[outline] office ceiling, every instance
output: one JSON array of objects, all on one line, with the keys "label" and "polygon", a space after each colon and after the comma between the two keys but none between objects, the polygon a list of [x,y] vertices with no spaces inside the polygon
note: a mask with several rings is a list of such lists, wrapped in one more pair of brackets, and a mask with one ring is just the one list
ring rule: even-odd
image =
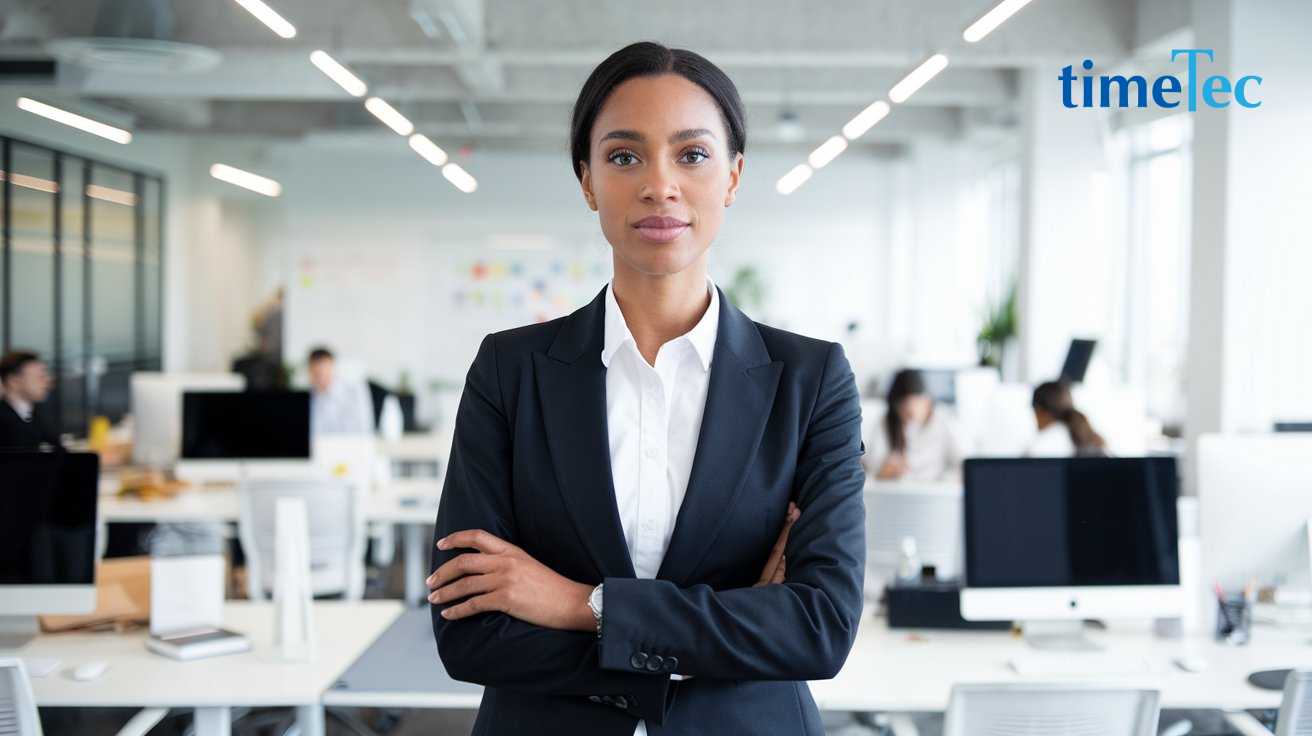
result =
[{"label": "office ceiling", "polygon": [[[164,72],[60,63],[51,75],[9,65],[0,82],[53,103],[81,104],[127,120],[134,130],[283,138],[371,139],[391,134],[354,100],[309,63],[311,50],[327,50],[441,145],[562,151],[570,104],[590,69],[610,52],[633,40],[650,39],[695,50],[721,65],[737,83],[747,104],[754,146],[814,148],[934,51],[949,54],[951,66],[860,141],[865,146],[898,146],[918,139],[1007,134],[1015,125],[1019,70],[1034,67],[1053,70],[1086,58],[1120,61],[1138,46],[1188,19],[1186,0],[1036,0],[984,41],[971,45],[961,39],[962,30],[996,3],[992,0],[679,0],[642,4],[627,0],[267,0],[298,31],[294,39],[281,39],[232,0],[0,0],[0,61],[52,59],[52,40],[95,36],[129,15],[152,27],[158,37],[219,52],[219,64],[205,71]],[[204,62],[203,53],[177,56],[182,62]]]}]

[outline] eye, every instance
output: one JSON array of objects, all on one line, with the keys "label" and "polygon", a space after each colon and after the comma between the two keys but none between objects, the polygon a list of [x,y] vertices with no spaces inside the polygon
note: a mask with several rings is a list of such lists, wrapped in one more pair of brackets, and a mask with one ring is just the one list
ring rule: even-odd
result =
[{"label": "eye", "polygon": [[610,162],[619,166],[624,167],[631,166],[637,162],[637,156],[630,151],[621,149],[612,153],[608,158]]},{"label": "eye", "polygon": [[692,164],[697,164],[709,158],[709,153],[703,149],[697,148],[690,149],[683,154],[683,159]]}]

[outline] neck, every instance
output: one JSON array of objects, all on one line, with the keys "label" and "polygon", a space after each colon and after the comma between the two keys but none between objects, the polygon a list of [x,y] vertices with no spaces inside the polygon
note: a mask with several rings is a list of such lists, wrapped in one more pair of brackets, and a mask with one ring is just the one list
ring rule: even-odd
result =
[{"label": "neck", "polygon": [[677,274],[652,276],[617,269],[612,284],[615,297],[640,353],[649,364],[654,365],[657,352],[662,345],[687,333],[700,321],[710,303],[704,261],[699,267],[695,266]]}]

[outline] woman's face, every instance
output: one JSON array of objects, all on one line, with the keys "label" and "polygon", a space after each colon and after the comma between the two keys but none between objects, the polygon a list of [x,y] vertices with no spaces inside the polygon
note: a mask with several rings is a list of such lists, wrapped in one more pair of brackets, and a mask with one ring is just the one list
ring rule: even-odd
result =
[{"label": "woman's face", "polygon": [[929,420],[933,407],[933,398],[928,394],[911,394],[898,403],[899,414],[904,422],[911,423],[923,423]]},{"label": "woman's face", "polygon": [[590,159],[582,165],[582,188],[590,208],[598,212],[602,231],[613,247],[617,277],[624,270],[651,276],[673,275],[700,263],[704,270],[706,253],[720,230],[725,210],[734,200],[744,162],[741,154],[730,154],[728,135],[717,103],[705,90],[675,73],[630,79],[615,88],[602,107],[591,130]]}]

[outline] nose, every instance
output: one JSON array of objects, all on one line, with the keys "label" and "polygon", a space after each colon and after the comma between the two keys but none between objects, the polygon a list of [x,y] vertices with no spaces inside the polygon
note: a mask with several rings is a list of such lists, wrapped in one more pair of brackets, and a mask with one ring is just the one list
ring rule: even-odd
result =
[{"label": "nose", "polygon": [[669,162],[658,159],[656,163],[647,166],[646,176],[639,194],[644,201],[651,202],[677,201],[680,197],[680,190],[674,164]]}]

